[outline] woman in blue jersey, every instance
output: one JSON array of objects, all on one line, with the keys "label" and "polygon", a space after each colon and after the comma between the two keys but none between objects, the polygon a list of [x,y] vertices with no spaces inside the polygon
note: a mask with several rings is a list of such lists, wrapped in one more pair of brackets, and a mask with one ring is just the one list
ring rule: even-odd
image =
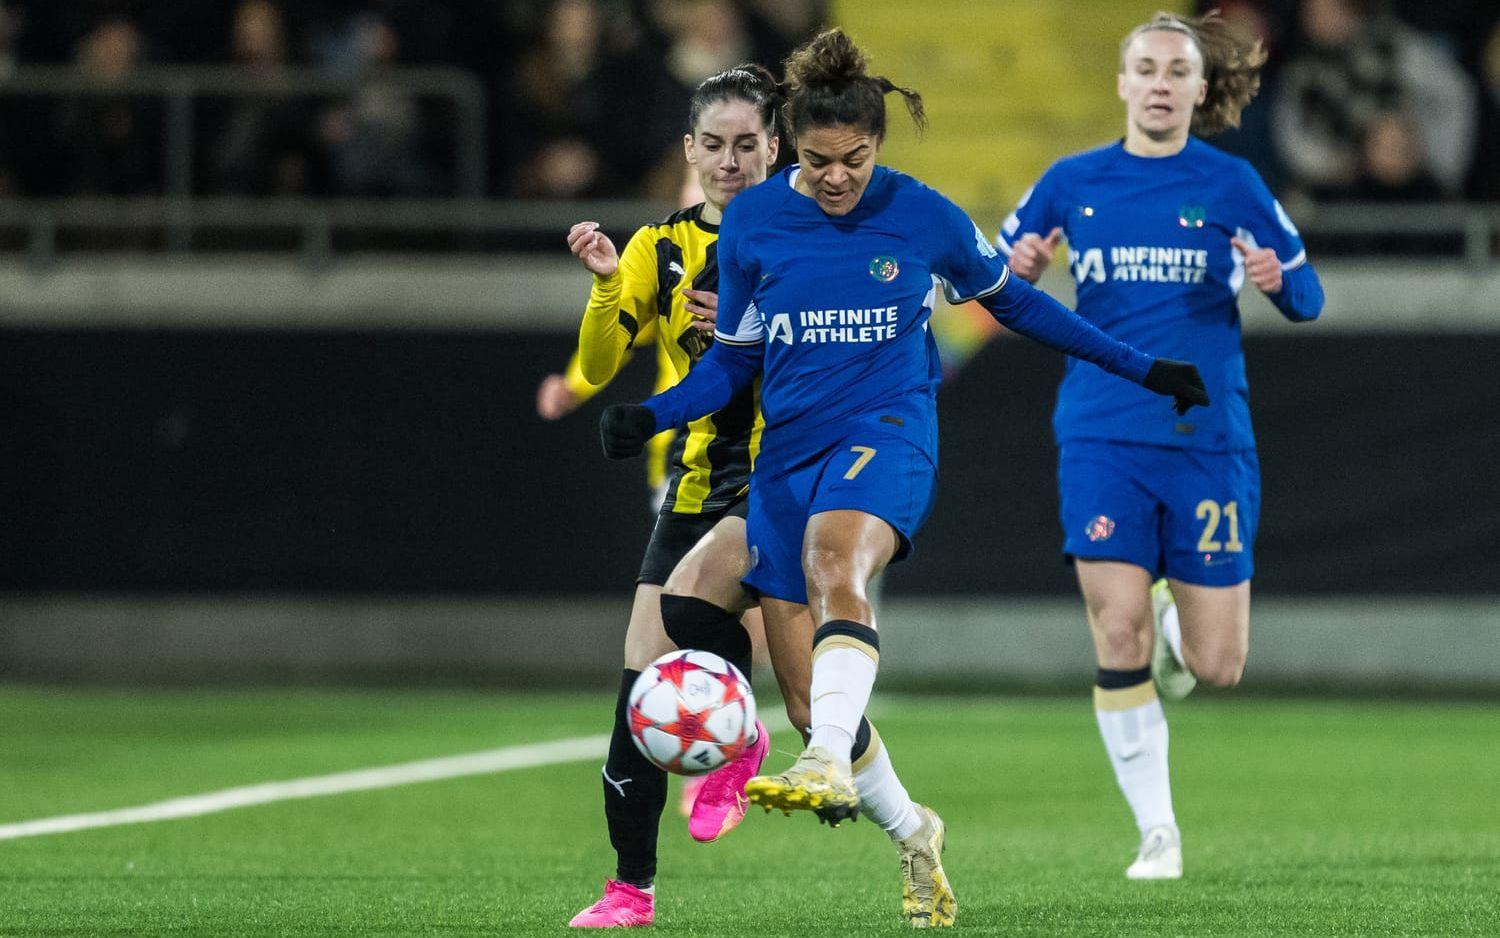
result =
[{"label": "woman in blue jersey", "polygon": [[1171,803],[1165,718],[1158,695],[1181,697],[1198,681],[1232,687],[1241,677],[1248,649],[1250,583],[1260,492],[1236,296],[1248,279],[1289,319],[1301,323],[1319,315],[1324,297],[1295,227],[1250,165],[1195,138],[1238,124],[1239,114],[1259,87],[1260,43],[1236,39],[1215,15],[1190,19],[1162,13],[1134,30],[1123,40],[1117,86],[1126,110],[1126,136],[1115,144],[1061,159],[1047,171],[1004,223],[997,241],[1015,274],[1035,283],[1065,236],[1082,316],[1122,339],[1198,363],[1215,406],[1186,418],[1085,362],[1069,361],[1054,415],[1065,553],[1074,563],[1097,653],[1096,717],[1120,786],[1135,815],[1142,838],[1138,855],[1126,872],[1132,880],[1180,877],[1181,841]]},{"label": "woman in blue jersey", "polygon": [[[752,802],[785,810],[813,810],[832,818],[851,815],[868,796],[905,799],[905,792],[866,792],[852,778],[850,757],[877,672],[879,640],[865,586],[889,563],[905,557],[934,500],[937,459],[936,392],[941,370],[927,324],[940,284],[954,301],[978,300],[1011,329],[1177,399],[1180,409],[1208,401],[1193,365],[1153,358],[1115,340],[1010,274],[994,247],[962,210],[933,189],[876,163],[885,130],[885,94],[899,90],[919,127],[924,119],[919,95],[866,72],[865,55],[836,28],[818,36],[787,59],[785,128],[794,137],[799,164],[744,192],[726,210],[719,239],[719,299],[715,346],[680,384],[640,405],[618,405],[607,410],[600,425],[607,456],[635,456],[653,433],[713,411],[762,374],[761,404],[766,426],[752,479],[746,533],[751,567],[743,582],[758,594],[770,645],[802,641],[811,658],[811,735],[806,750],[784,774],[753,778],[746,788]],[[956,905],[939,861],[945,829],[934,811],[917,807],[891,835],[904,844],[905,916],[916,925],[951,925]],[[800,614],[811,607],[813,635],[794,636]]]}]

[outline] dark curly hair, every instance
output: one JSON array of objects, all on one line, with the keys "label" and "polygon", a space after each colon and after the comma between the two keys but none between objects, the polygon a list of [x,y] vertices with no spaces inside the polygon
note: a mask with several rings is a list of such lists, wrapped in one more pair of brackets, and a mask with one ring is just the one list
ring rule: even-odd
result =
[{"label": "dark curly hair", "polygon": [[1142,33],[1153,31],[1177,32],[1189,36],[1200,51],[1204,65],[1204,76],[1208,85],[1205,101],[1195,109],[1190,130],[1200,135],[1208,136],[1239,125],[1241,113],[1258,91],[1260,84],[1260,70],[1267,58],[1259,40],[1238,35],[1221,18],[1218,10],[1212,10],[1200,17],[1186,17],[1167,12],[1158,12],[1148,21],[1132,30],[1121,43],[1120,70],[1124,70],[1125,55],[1131,43]]},{"label": "dark curly hair", "polygon": [[784,63],[788,102],[785,109],[786,125],[794,137],[805,128],[849,125],[880,138],[886,131],[885,95],[893,91],[901,94],[911,117],[919,132],[925,129],[927,122],[921,95],[912,89],[895,85],[883,76],[872,76],[867,73],[868,57],[842,29],[834,28],[825,31],[794,51]]}]

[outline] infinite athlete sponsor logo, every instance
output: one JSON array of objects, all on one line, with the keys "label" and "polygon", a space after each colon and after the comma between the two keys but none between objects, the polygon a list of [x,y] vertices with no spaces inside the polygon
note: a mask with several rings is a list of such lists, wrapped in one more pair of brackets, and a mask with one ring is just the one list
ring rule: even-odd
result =
[{"label": "infinite athlete sponsor logo", "polygon": [[1147,282],[1197,284],[1204,282],[1208,265],[1208,251],[1204,249],[1143,245],[1139,246],[1115,246],[1110,248],[1107,266],[1103,249],[1091,248],[1075,253],[1071,266],[1076,280],[1081,284],[1087,279],[1101,284],[1107,280],[1119,282]]},{"label": "infinite athlete sponsor logo", "polygon": [[898,323],[898,305],[878,308],[807,310],[798,312],[795,324],[791,314],[781,313],[772,316],[768,325],[769,340],[791,345],[794,341],[813,344],[836,343],[854,344],[879,342],[895,337]]}]

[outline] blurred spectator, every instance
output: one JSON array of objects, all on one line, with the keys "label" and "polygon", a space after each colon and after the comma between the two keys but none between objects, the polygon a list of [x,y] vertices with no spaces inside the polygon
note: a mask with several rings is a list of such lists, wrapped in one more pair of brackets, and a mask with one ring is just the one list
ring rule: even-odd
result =
[{"label": "blurred spectator", "polygon": [[281,77],[288,58],[284,32],[281,8],[268,0],[246,0],[239,4],[234,13],[231,49],[234,62],[255,76],[273,80]]},{"label": "blurred spectator", "polygon": [[[6,127],[6,132],[0,132],[0,198],[18,196],[22,190],[18,170],[24,155],[16,152],[18,136],[11,130],[18,126],[17,117],[22,109],[16,101],[0,101],[0,126]],[[19,60],[16,49],[16,41],[19,37],[23,21],[21,11],[0,0],[0,83],[16,71]]]},{"label": "blurred spectator", "polygon": [[318,121],[318,136],[325,149],[334,188],[338,194],[357,196],[430,196],[440,194],[444,187],[437,170],[425,151],[425,133],[417,98],[380,73],[399,62],[399,38],[394,28],[377,16],[363,14],[353,17],[331,35],[323,46],[322,66],[336,75],[354,74],[364,76],[360,89],[350,100],[327,110]]},{"label": "blurred spectator", "polygon": [[824,0],[747,0],[742,4],[747,30],[753,46],[752,59],[779,74],[780,64],[793,49],[816,33],[828,18],[828,3]]},{"label": "blurred spectator", "polygon": [[513,132],[531,136],[531,146],[519,155],[519,169],[509,188],[513,194],[530,197],[567,198],[611,194],[638,183],[644,163],[642,155],[661,141],[650,139],[651,127],[640,119],[643,91],[649,88],[649,78],[615,55],[604,43],[602,10],[596,0],[556,0],[546,10],[538,41],[523,59],[518,74],[518,106],[513,118],[525,124]]},{"label": "blurred spectator", "polygon": [[0,80],[10,77],[15,71],[19,63],[17,44],[24,19],[23,11],[8,3],[0,2]]},{"label": "blurred spectator", "polygon": [[1476,104],[1472,85],[1452,56],[1437,42],[1404,26],[1379,8],[1375,0],[1304,0],[1300,13],[1301,43],[1283,70],[1272,123],[1278,152],[1295,187],[1317,198],[1348,196],[1359,186],[1368,131],[1376,117],[1393,111],[1413,114],[1426,167],[1444,194],[1459,194],[1475,148]]},{"label": "blurred spectator", "polygon": [[1472,179],[1471,191],[1476,198],[1500,201],[1500,16],[1497,16],[1480,55],[1479,68],[1484,95],[1482,113],[1480,146]]},{"label": "blurred spectator", "polygon": [[[336,103],[307,96],[211,97],[197,101],[196,191],[253,195],[329,194],[422,196],[448,193],[451,112],[441,100],[425,101],[381,77],[397,61],[454,64],[476,74],[488,90],[492,194],[552,197],[642,195],[657,166],[667,166],[653,192],[665,196],[677,187],[685,109],[690,91],[702,78],[745,60],[773,66],[824,21],[829,0],[296,0],[217,0],[211,3],[167,4],[128,0],[0,0],[0,80],[20,62],[45,64],[72,60],[105,82],[120,80],[149,60],[155,64],[208,64],[227,61],[267,84],[286,80],[290,64],[300,59],[333,76],[366,78],[362,91]],[[165,185],[163,103],[160,95],[29,99],[0,102],[0,192],[147,194]]]},{"label": "blurred spectator", "polygon": [[[159,103],[155,99],[125,94],[80,95],[63,103],[58,114],[58,137],[64,149],[69,178],[69,192],[82,195],[133,195],[159,192],[162,178],[162,133]],[[117,16],[101,20],[79,43],[76,58],[77,69],[106,87],[129,77],[142,59],[142,37],[134,20]]]},{"label": "blurred spectator", "polygon": [[[210,155],[210,184],[214,192],[241,195],[293,195],[308,191],[310,141],[306,130],[311,116],[295,99],[280,97],[247,97],[234,99]],[[234,11],[232,53],[236,65],[259,81],[272,85],[284,81],[288,55],[281,8],[270,0],[243,0]]]},{"label": "blurred spectator", "polygon": [[687,130],[687,113],[692,92],[702,80],[750,59],[753,51],[744,16],[730,0],[653,0],[652,9],[653,22],[666,40],[666,52],[650,100],[649,136],[655,143],[648,194],[664,201],[678,196],[681,177],[681,137]]},{"label": "blurred spectator", "polygon": [[1375,116],[1367,125],[1363,145],[1361,175],[1353,194],[1359,201],[1400,202],[1432,201],[1441,198],[1442,192],[1428,169],[1417,122],[1408,115],[1396,112],[1385,112]]},{"label": "blurred spectator", "polygon": [[1217,9],[1226,25],[1241,35],[1258,39],[1270,58],[1262,69],[1260,90],[1241,114],[1239,127],[1226,130],[1212,137],[1211,142],[1215,147],[1246,159],[1254,166],[1271,189],[1280,191],[1286,174],[1272,142],[1271,125],[1271,102],[1276,95],[1277,64],[1276,53],[1280,46],[1285,21],[1252,0],[1205,0],[1196,8],[1199,14]]},{"label": "blurred spectator", "polygon": [[[684,103],[701,81],[748,59],[752,52],[743,17],[738,8],[726,0],[658,0],[658,7],[676,8],[663,17],[671,25],[671,43],[666,58],[667,71],[686,92]],[[680,122],[685,122],[686,106],[684,114]]]}]

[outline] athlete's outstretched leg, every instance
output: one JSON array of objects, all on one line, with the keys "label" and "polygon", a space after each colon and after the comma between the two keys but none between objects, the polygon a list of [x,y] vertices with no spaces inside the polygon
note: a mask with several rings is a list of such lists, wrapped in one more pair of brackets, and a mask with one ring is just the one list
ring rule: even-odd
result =
[{"label": "athlete's outstretched leg", "polygon": [[[896,772],[884,744],[871,722],[861,717],[851,749],[852,781],[859,794],[859,813],[886,831],[898,849],[903,879],[903,915],[915,925],[952,925],[957,906],[940,859],[945,831],[942,820],[931,809],[914,802]],[[793,726],[806,727],[810,717],[809,699],[812,676],[813,620],[808,606],[764,597],[761,602],[772,661]],[[799,781],[790,776],[795,767],[786,774],[755,779],[759,788],[789,790]],[[820,819],[837,823],[841,815],[819,812]]]},{"label": "athlete's outstretched leg", "polygon": [[889,563],[900,545],[899,537],[886,521],[861,511],[837,510],[818,513],[809,519],[804,537],[803,562],[811,614],[818,627],[813,639],[811,693],[811,747],[826,749],[840,766],[848,767],[856,731],[870,698],[878,668],[879,644],[873,608],[866,593],[867,583]]},{"label": "athlete's outstretched leg", "polygon": [[666,773],[643,757],[629,734],[628,695],[642,668],[672,648],[662,627],[659,613],[660,587],[641,583],[637,588],[625,644],[625,666],[621,675],[608,754],[602,773],[604,809],[611,844],[617,855],[616,877],[607,882],[603,898],[574,917],[570,924],[578,928],[649,924],[654,916],[654,875],[656,871],[658,828],[667,793]]},{"label": "athlete's outstretched leg", "polygon": [[1099,664],[1094,697],[1096,720],[1120,788],[1133,813],[1142,837],[1141,852],[1126,873],[1132,878],[1175,878],[1181,874],[1180,839],[1172,806],[1168,759],[1168,729],[1149,666],[1153,640],[1149,572],[1135,565],[1109,561],[1079,561],[1075,564]]},{"label": "athlete's outstretched leg", "polygon": [[[852,752],[873,684],[878,658],[878,640],[864,586],[892,556],[899,542],[888,524],[866,513],[846,510],[816,513],[808,522],[802,541],[802,565],[810,602],[811,619],[801,618],[795,603],[768,599],[761,603],[782,687],[801,683],[789,675],[803,660],[801,649],[811,645],[811,672],[809,678],[811,732],[806,750],[785,774],[756,778],[746,787],[752,802],[785,811],[814,810],[825,820],[836,821],[856,814],[860,802],[851,774]],[[817,623],[810,642],[790,634],[799,620],[805,628]],[[787,647],[785,666],[779,657],[778,644]],[[828,618],[839,613],[859,617],[855,619]]]}]

